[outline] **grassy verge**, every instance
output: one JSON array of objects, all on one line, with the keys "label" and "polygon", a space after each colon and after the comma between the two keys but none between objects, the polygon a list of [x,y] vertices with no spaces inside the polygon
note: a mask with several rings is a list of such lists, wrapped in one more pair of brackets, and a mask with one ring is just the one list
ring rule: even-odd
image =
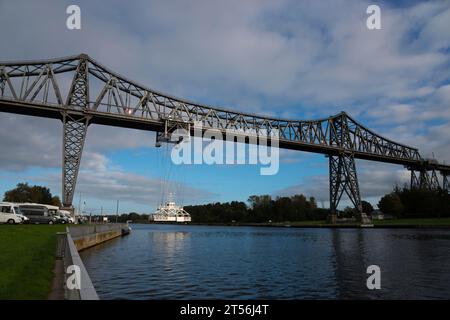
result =
[{"label": "grassy verge", "polygon": [[417,218],[413,219],[404,219],[382,220],[374,220],[373,223],[375,225],[416,225],[425,226],[429,225],[440,226],[450,226],[450,218]]},{"label": "grassy verge", "polygon": [[[425,226],[450,227],[450,218],[416,218],[412,219],[404,219],[382,220],[373,220],[371,223],[376,226],[380,227],[385,226],[387,227],[392,226],[418,227]],[[260,223],[241,223],[225,224],[227,225],[231,225],[258,226],[276,226],[283,227],[283,226],[300,227],[360,227],[361,223],[356,222],[340,223],[334,225],[324,220],[318,220],[316,221],[294,221],[290,222],[288,221],[284,222]]]},{"label": "grassy verge", "polygon": [[302,221],[284,222],[274,222],[270,223],[271,225],[278,226],[284,226],[288,225],[293,226],[306,226],[323,225],[328,223],[324,220],[309,221],[311,220],[308,221]]},{"label": "grassy verge", "polygon": [[65,231],[65,225],[0,225],[0,300],[7,299],[47,299],[50,290],[53,277],[54,258],[56,247],[56,232]]},{"label": "grassy verge", "polygon": [[[381,220],[372,220],[371,224],[378,226],[409,226],[413,227],[418,226],[450,226],[450,218],[418,218],[410,219],[404,218],[406,219]],[[275,223],[270,224],[282,226],[286,225],[295,226],[333,226],[326,221],[320,220],[322,221],[303,221],[293,222]],[[345,226],[354,225],[359,227],[360,223],[350,222],[348,224],[344,223],[339,225]]]},{"label": "grassy verge", "polygon": [[[396,226],[394,225],[403,226],[450,226],[450,218],[415,218],[413,219],[404,219],[382,220],[373,220],[371,223],[378,226]],[[332,226],[326,221],[320,220],[322,221],[304,221],[294,222],[276,223],[272,223],[272,225],[278,225],[282,226],[287,224],[293,226],[319,226],[317,225],[326,226]],[[360,223],[350,222],[347,224],[342,224],[343,226],[348,225],[355,225],[359,227]]]}]

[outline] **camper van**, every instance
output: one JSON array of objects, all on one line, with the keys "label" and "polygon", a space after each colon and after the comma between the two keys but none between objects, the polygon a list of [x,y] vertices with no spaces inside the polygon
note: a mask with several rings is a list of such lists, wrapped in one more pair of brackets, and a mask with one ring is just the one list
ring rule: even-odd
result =
[{"label": "camper van", "polygon": [[13,213],[21,218],[23,223],[27,223],[29,220],[28,218],[21,213],[17,203],[7,202],[0,202],[0,206],[4,207],[0,211],[8,211],[8,209],[5,208],[9,206],[9,211],[12,213]]},{"label": "camper van", "polygon": [[[58,219],[52,214],[54,209],[48,210],[47,205],[30,203],[18,204],[20,212],[28,218],[30,223],[34,223],[39,224],[37,223],[52,224],[57,223]],[[54,207],[57,208],[59,207]]]},{"label": "camper van", "polygon": [[20,223],[24,222],[24,218],[19,214],[19,210],[15,207],[13,203],[4,202],[0,202],[0,223],[4,223],[13,224]]},{"label": "camper van", "polygon": [[65,217],[67,218],[69,223],[75,223],[75,219],[74,218],[71,214],[70,211],[64,210],[59,210],[60,215]]},{"label": "camper van", "polygon": [[56,223],[67,224],[65,223],[70,223],[69,219],[60,211],[58,206],[48,205],[47,204],[43,206],[45,206],[47,207],[49,214],[53,216],[57,219],[56,222]]}]

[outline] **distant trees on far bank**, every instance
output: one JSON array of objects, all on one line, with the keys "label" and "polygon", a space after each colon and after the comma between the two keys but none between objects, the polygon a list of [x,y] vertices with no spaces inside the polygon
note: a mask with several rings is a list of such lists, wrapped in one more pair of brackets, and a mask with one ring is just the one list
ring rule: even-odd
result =
[{"label": "distant trees on far bank", "polygon": [[[250,196],[248,200],[249,206],[245,203],[236,201],[223,203],[215,203],[193,206],[186,206],[185,209],[191,214],[193,222],[219,223],[242,222],[277,222],[292,221],[325,220],[329,213],[329,209],[318,208],[314,197],[307,198],[302,194],[289,197],[279,197],[273,198],[269,195]],[[430,191],[395,187],[393,191],[382,197],[378,204],[378,208],[384,213],[400,218],[450,217],[450,196],[446,191],[440,190]],[[357,211],[353,208],[348,207],[338,213],[342,217],[354,217]],[[362,201],[363,212],[369,214],[375,210],[368,201]]]},{"label": "distant trees on far bank", "polygon": [[[100,222],[102,218],[103,217],[107,217],[109,222],[114,222],[117,220],[118,223],[126,223],[127,221],[131,221],[134,223],[147,223],[149,219],[149,215],[147,214],[139,214],[135,212],[131,212],[129,213],[123,213],[119,215],[109,214],[103,216],[95,215],[93,217],[93,221],[95,221],[95,219],[99,219]],[[90,214],[86,214],[87,217]]]},{"label": "distant trees on far bank", "polygon": [[431,190],[402,188],[396,187],[391,193],[387,194],[381,198],[378,204],[379,209],[384,213],[390,214],[399,218],[414,218],[437,217],[450,217],[450,196],[445,190]]},{"label": "distant trees on far bank", "polygon": [[223,203],[215,203],[203,205],[189,206],[185,206],[186,211],[190,213],[193,222],[218,223],[245,222],[268,222],[269,220],[273,222],[293,221],[316,220],[325,220],[330,210],[318,208],[314,197],[307,198],[303,195],[296,195],[289,197],[277,197],[274,199],[269,195],[258,196],[254,195],[248,198],[249,207],[243,202],[235,201]]}]

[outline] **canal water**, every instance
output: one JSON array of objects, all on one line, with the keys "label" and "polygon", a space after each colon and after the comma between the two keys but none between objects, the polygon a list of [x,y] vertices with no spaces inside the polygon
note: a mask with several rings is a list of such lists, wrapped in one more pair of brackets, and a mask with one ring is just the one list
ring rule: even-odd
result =
[{"label": "canal water", "polygon": [[[81,256],[101,299],[450,299],[450,231],[442,230],[396,229],[330,229],[204,226],[182,225],[133,225],[131,234],[81,252]],[[371,265],[379,265],[381,273],[381,290],[368,290],[366,283],[368,276],[367,267]]]}]

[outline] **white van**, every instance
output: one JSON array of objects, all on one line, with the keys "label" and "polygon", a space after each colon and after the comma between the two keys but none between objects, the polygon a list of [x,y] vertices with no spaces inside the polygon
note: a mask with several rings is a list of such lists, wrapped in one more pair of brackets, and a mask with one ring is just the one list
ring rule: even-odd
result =
[{"label": "white van", "polygon": [[16,209],[13,203],[4,202],[0,202],[0,223],[17,224],[24,222],[24,220],[19,213],[15,213],[19,211],[17,207]]}]

